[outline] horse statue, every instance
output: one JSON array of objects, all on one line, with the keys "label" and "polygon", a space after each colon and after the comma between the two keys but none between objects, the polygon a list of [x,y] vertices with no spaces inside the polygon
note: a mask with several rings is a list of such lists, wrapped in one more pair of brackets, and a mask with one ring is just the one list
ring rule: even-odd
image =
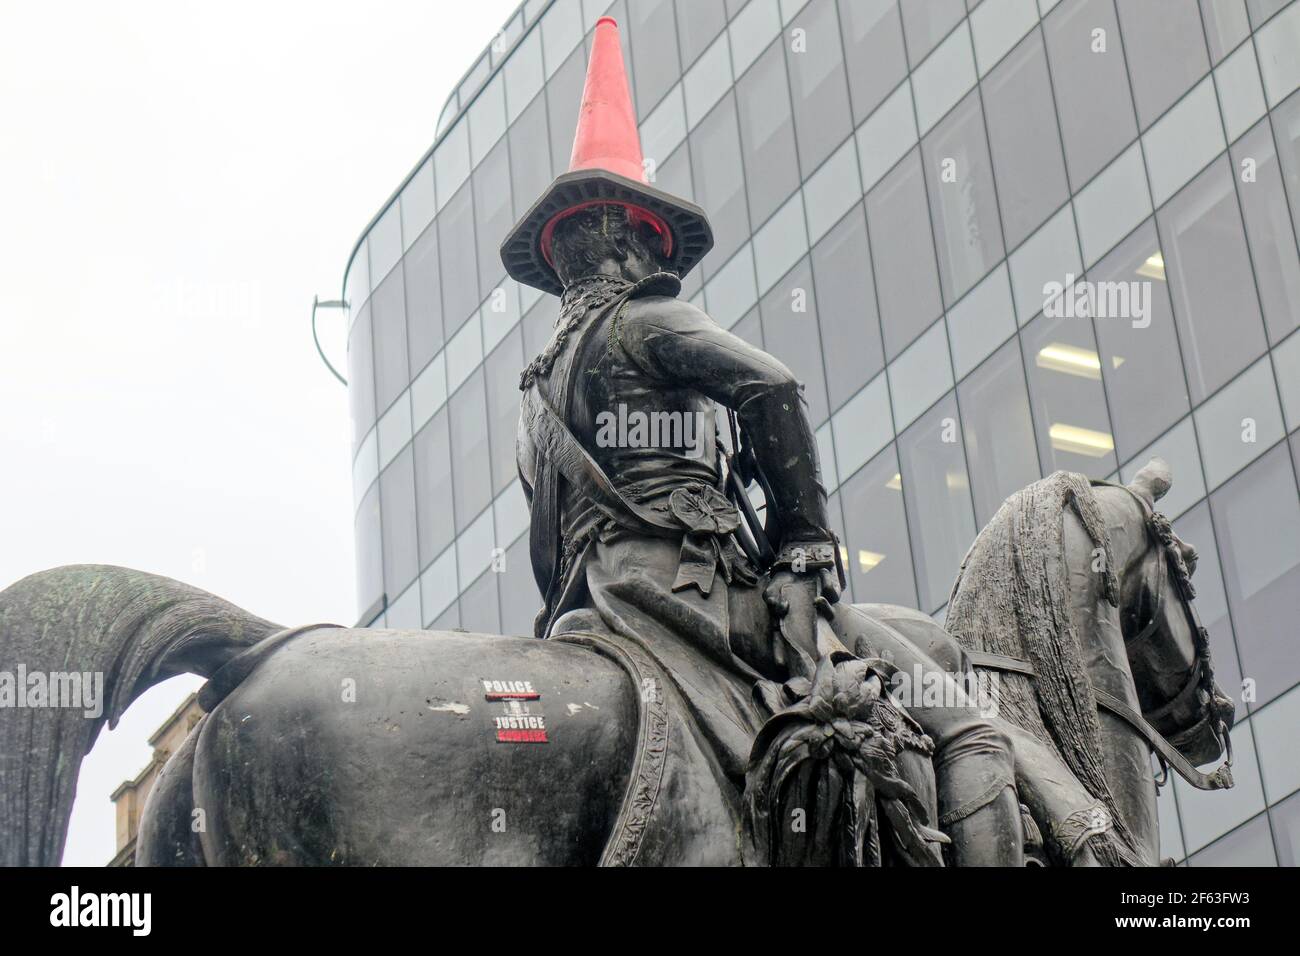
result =
[{"label": "horse statue", "polygon": [[[728,782],[672,769],[671,749],[695,746],[672,694],[672,679],[632,645],[580,633],[547,640],[499,635],[308,626],[285,629],[191,586],[143,572],[108,566],[68,566],[37,573],[0,592],[0,654],[32,673],[103,673],[105,706],[96,716],[61,707],[0,707],[0,864],[57,865],[62,851],[80,764],[105,721],[112,726],[141,692],[186,671],[208,678],[198,698],[207,713],[161,770],[141,817],[137,865],[610,865],[709,862],[708,847],[737,842],[738,813],[698,794]],[[858,707],[862,684],[842,687],[839,678],[889,642],[902,642],[952,674],[995,674],[997,723],[1013,741],[1027,864],[1152,865],[1159,861],[1153,757],[1207,790],[1232,785],[1227,763],[1208,776],[1192,766],[1217,759],[1227,745],[1233,705],[1215,685],[1207,641],[1192,605],[1195,556],[1153,506],[1171,483],[1166,465],[1155,459],[1126,487],[1059,472],[1011,496],[974,543],[961,568],[943,627],[917,610],[880,604],[841,606],[832,629],[850,653],[827,658],[800,704],[775,715],[755,743],[754,767],[818,756],[818,748],[796,742],[865,726],[834,714],[845,700]],[[933,772],[921,741],[870,779],[893,820],[904,802],[922,824],[935,824]],[[780,780],[763,807],[747,792],[746,823],[782,812],[797,797]],[[803,855],[803,863],[863,862],[861,833],[854,847],[827,846]],[[915,862],[896,842],[877,840],[865,862]],[[1057,819],[1062,794],[1084,794],[1096,803],[1087,814]],[[780,754],[762,750],[781,732],[793,743]],[[946,839],[941,828],[921,827],[938,848]],[[886,802],[891,779],[908,800]],[[904,705],[882,716],[909,723]],[[544,718],[520,703],[546,702]],[[500,746],[501,742],[546,742],[547,746]]]}]

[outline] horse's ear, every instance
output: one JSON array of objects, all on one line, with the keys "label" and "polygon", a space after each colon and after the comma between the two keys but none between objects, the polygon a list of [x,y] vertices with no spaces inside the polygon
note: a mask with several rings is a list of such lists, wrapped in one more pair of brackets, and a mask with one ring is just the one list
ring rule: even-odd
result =
[{"label": "horse's ear", "polygon": [[1153,505],[1157,501],[1162,498],[1172,485],[1171,471],[1166,461],[1158,457],[1153,457],[1146,465],[1141,468],[1128,485],[1131,490]]}]

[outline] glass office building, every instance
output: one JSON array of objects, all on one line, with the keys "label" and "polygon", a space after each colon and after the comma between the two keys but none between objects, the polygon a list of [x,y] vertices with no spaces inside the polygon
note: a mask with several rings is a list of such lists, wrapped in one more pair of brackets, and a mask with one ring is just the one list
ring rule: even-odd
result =
[{"label": "glass office building", "polygon": [[[1300,764],[1293,743],[1300,713],[1300,277],[1300,2],[1222,0],[528,0],[492,42],[446,104],[433,146],[365,231],[346,269],[360,618],[366,624],[528,634],[539,600],[528,565],[526,508],[513,464],[520,368],[548,339],[559,302],[506,280],[497,249],[506,232],[568,161],[594,20],[608,11],[619,21],[650,173],[658,186],[695,201],[711,214],[717,244],[682,292],[721,324],[782,358],[805,383],[835,521],[847,551],[852,600],[914,605],[940,618],[963,553],[1007,494],[1056,469],[1127,478],[1154,453],[1170,461],[1176,483],[1161,506],[1201,555],[1195,578],[1222,685],[1239,698],[1234,791],[1204,795],[1175,780],[1161,793],[1164,854],[1193,864],[1294,864],[1300,856]],[[1095,308],[1079,316],[1073,292],[1053,302],[1049,283],[1093,282]]]}]

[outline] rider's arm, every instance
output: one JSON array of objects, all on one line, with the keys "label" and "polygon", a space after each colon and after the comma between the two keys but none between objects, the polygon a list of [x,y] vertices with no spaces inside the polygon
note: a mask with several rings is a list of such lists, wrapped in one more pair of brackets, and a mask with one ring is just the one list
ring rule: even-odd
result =
[{"label": "rider's arm", "polygon": [[817,447],[800,384],[788,368],[777,359],[718,326],[704,312],[681,300],[656,296],[633,301],[613,333],[631,359],[651,377],[697,390],[722,405],[734,410],[752,443],[758,463],[771,486],[782,525],[783,546],[818,543],[830,540],[825,489],[820,480]]}]

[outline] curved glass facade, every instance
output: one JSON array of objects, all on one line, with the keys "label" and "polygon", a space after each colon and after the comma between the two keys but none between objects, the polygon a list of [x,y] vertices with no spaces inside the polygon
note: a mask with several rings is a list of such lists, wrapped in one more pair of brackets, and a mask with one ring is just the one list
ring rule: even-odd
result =
[{"label": "curved glass facade", "polygon": [[447,103],[435,146],[367,230],[347,270],[359,605],[363,624],[528,633],[539,600],[528,563],[527,511],[513,466],[519,371],[549,337],[558,301],[506,280],[497,251],[503,235],[557,173],[567,168],[592,26],[607,11],[619,21],[650,172],[657,184],[708,209],[718,242],[683,292],[724,326],[781,357],[804,380],[838,528],[847,549],[853,599],[914,605],[940,618],[964,550],[1007,494],[1057,468],[1127,479],[1154,453],[1171,462],[1176,483],[1162,506],[1202,555],[1196,579],[1223,686],[1248,689],[1238,716],[1236,790],[1206,796],[1176,782],[1161,795],[1166,855],[1195,863],[1295,863],[1300,853],[1300,773],[1288,742],[1300,717],[1300,660],[1294,622],[1300,618],[1300,274],[1300,4],[1262,0],[981,0],[554,0],[524,3]]}]

